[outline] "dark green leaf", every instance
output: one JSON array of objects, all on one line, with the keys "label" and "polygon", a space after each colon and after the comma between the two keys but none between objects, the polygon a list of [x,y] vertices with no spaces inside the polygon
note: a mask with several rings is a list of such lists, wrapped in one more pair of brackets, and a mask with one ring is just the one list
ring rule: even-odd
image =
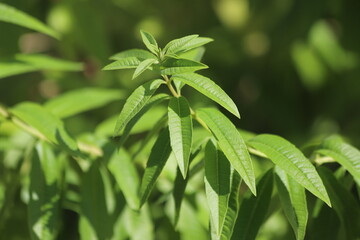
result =
[{"label": "dark green leaf", "polygon": [[182,173],[184,178],[187,174],[189,163],[189,159],[191,150],[192,140],[192,121],[190,112],[190,108],[186,98],[182,97],[177,98],[173,97],[169,102],[168,111],[168,115],[170,138],[171,146],[174,153],[180,169]]},{"label": "dark green leaf", "polygon": [[291,177],[300,184],[316,196],[322,200],[330,206],[331,204],[328,195],[320,177],[319,176],[315,168],[307,158],[303,154],[303,153],[292,144],[286,140],[280,137],[275,135],[265,134],[261,134],[249,140],[248,143],[256,149],[264,154]]},{"label": "dark green leaf", "polygon": [[197,111],[197,116],[206,123],[217,139],[220,147],[231,164],[240,175],[244,181],[254,194],[256,195],[255,178],[252,162],[246,145],[240,134],[230,120],[219,111],[215,109],[209,108],[204,108]]},{"label": "dark green leaf", "polygon": [[237,108],[235,104],[229,96],[217,85],[210,79],[195,73],[188,73],[186,74],[178,74],[172,77],[172,79],[182,82],[194,88],[198,91],[219,104],[236,116],[240,119],[240,115]]},{"label": "dark green leaf", "polygon": [[184,178],[179,168],[177,168],[176,178],[175,179],[173,193],[174,204],[175,206],[174,223],[173,223],[176,228],[179,219],[181,206],[182,201],[185,191],[188,181],[188,175]]}]

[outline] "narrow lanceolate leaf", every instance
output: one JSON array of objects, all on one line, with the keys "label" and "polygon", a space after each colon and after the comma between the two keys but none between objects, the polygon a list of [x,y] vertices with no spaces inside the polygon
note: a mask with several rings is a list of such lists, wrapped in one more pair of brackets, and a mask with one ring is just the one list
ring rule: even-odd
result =
[{"label": "narrow lanceolate leaf", "polygon": [[188,182],[188,175],[184,178],[179,168],[177,168],[176,178],[175,179],[173,193],[172,195],[174,200],[175,209],[173,225],[176,227],[180,216],[180,213],[182,201],[184,196],[186,187]]},{"label": "narrow lanceolate leaf", "polygon": [[14,24],[34,30],[50,36],[59,39],[59,34],[38,20],[27,14],[14,8],[14,7],[7,5],[3,3],[0,3],[0,21],[8,22]]},{"label": "narrow lanceolate leaf", "polygon": [[163,82],[162,80],[158,79],[157,80],[151,81],[144,84],[140,86],[136,89],[134,91],[129,97],[126,101],[117,121],[114,133],[114,136],[117,136],[119,133],[134,116],[145,106],[147,102]]},{"label": "narrow lanceolate leaf", "polygon": [[126,50],[116,54],[110,57],[111,60],[120,60],[125,58],[134,57],[142,61],[144,60],[154,58],[152,59],[157,59],[156,56],[149,52],[145,50],[141,49],[129,49],[131,50]]},{"label": "narrow lanceolate leaf", "polygon": [[61,118],[65,118],[71,116],[90,110],[103,106],[111,102],[124,98],[125,93],[122,91],[113,89],[91,88],[82,88],[80,89],[74,90],[63,94],[46,102],[45,107],[55,115]]},{"label": "narrow lanceolate leaf", "polygon": [[229,162],[226,158],[223,152],[217,149],[215,144],[210,140],[207,144],[205,148],[205,185],[207,201],[209,206],[212,226],[217,236],[221,235],[221,230],[223,226],[227,210],[228,210],[228,203],[230,194],[231,182],[231,166]]},{"label": "narrow lanceolate leaf", "polygon": [[205,122],[217,139],[221,150],[223,151],[226,157],[230,162],[231,164],[240,175],[244,181],[253,193],[256,196],[255,177],[252,162],[246,145],[240,134],[230,120],[219,111],[215,109],[209,108],[204,108],[197,111],[197,115],[201,120]]},{"label": "narrow lanceolate leaf", "polygon": [[158,45],[154,37],[149,33],[141,30],[140,32],[141,34],[142,39],[145,45],[149,50],[155,54],[157,54],[158,50]]},{"label": "narrow lanceolate leaf", "polygon": [[185,44],[184,44],[182,48],[181,47],[178,51],[174,51],[174,54],[180,54],[186,52],[187,52],[194,49],[202,46],[208,43],[213,41],[213,39],[204,37],[199,37],[191,40]]},{"label": "narrow lanceolate leaf", "polygon": [[111,70],[126,69],[130,69],[137,68],[137,67],[140,63],[141,62],[138,58],[134,57],[130,57],[126,58],[123,58],[118,60],[114,62],[109,64],[102,69],[105,70]]},{"label": "narrow lanceolate leaf", "polygon": [[360,212],[357,199],[355,201],[354,195],[345,188],[335,177],[331,171],[324,167],[319,167],[319,173],[324,182],[329,194],[333,207],[337,214],[340,219],[342,227],[345,229],[345,239],[354,240],[359,239],[360,233]]},{"label": "narrow lanceolate leaf", "polygon": [[321,154],[332,157],[336,161],[340,163],[347,171],[349,171],[352,176],[360,181],[360,151],[354,147],[349,144],[345,143],[341,138],[337,136],[333,136],[328,138],[323,141],[322,146],[324,148],[317,151]]},{"label": "narrow lanceolate leaf", "polygon": [[275,135],[265,134],[261,134],[252,139],[247,142],[256,149],[264,154],[291,177],[300,184],[316,196],[322,200],[330,206],[331,204],[327,193],[322,181],[317,172],[315,168],[307,158],[303,154],[303,153],[292,144],[286,140],[280,137]]},{"label": "narrow lanceolate leaf", "polygon": [[190,108],[186,98],[182,97],[177,98],[175,97],[169,101],[168,111],[168,115],[170,138],[171,146],[176,158],[179,167],[184,178],[186,177],[189,164],[189,159],[191,150],[192,138],[192,121],[190,112]]},{"label": "narrow lanceolate leaf", "polygon": [[198,91],[219,104],[233,114],[239,118],[241,117],[235,104],[229,96],[217,85],[210,79],[195,73],[187,73],[185,74],[178,74],[172,77],[172,79],[180,81],[194,88]]},{"label": "narrow lanceolate leaf", "polygon": [[244,198],[241,204],[239,212],[232,237],[233,240],[240,239],[252,240],[256,238],[257,233],[265,218],[269,207],[272,193],[273,185],[273,172],[271,168],[266,174],[262,177],[257,185],[258,196],[251,195],[250,197]]},{"label": "narrow lanceolate leaf", "polygon": [[60,225],[61,220],[60,209],[60,190],[62,166],[61,161],[55,157],[50,145],[44,142],[39,142],[36,147],[36,151],[33,156],[30,174],[30,185],[29,194],[30,198],[28,206],[28,217],[32,239],[57,239],[57,235]]},{"label": "narrow lanceolate leaf", "polygon": [[236,172],[234,168],[232,168],[231,171],[231,190],[228,203],[228,208],[225,217],[224,222],[221,233],[220,240],[230,240],[233,233],[234,228],[238,214],[239,208],[239,195],[241,180],[240,175]]},{"label": "narrow lanceolate leaf", "polygon": [[161,67],[160,74],[171,75],[185,73],[190,72],[194,72],[199,70],[208,68],[208,66],[202,63],[187,59],[168,58],[168,59],[163,62]]},{"label": "narrow lanceolate leaf", "polygon": [[125,197],[127,204],[134,210],[138,208],[139,204],[138,190],[139,188],[139,177],[135,166],[127,152],[122,148],[117,152],[116,150],[111,158],[108,164],[108,168],[115,178],[118,185],[122,191]]},{"label": "narrow lanceolate leaf", "polygon": [[156,59],[150,58],[152,59],[147,59],[141,62],[135,70],[134,75],[133,73],[132,79],[134,79],[144,72],[146,70],[153,64],[158,61]]},{"label": "narrow lanceolate leaf", "polygon": [[183,47],[186,44],[193,39],[198,37],[199,36],[195,34],[193,35],[186,36],[178,39],[175,39],[171,41],[165,46],[163,50],[165,53],[166,54],[175,54],[175,53],[180,51]]},{"label": "narrow lanceolate leaf", "polygon": [[166,127],[160,134],[153,147],[150,154],[141,183],[139,194],[140,198],[140,202],[139,209],[146,202],[151,192],[155,185],[156,181],[165,165],[166,162],[170,155],[171,151],[169,132]]},{"label": "narrow lanceolate leaf", "polygon": [[15,119],[14,120],[16,124],[32,134],[42,139],[58,145],[74,153],[78,151],[77,143],[75,141],[66,131],[63,122],[49,111],[43,107],[35,103],[28,102],[24,102],[17,105],[11,109],[11,113],[22,121]]},{"label": "narrow lanceolate leaf", "polygon": [[25,73],[33,72],[41,69],[38,68],[38,67],[30,65],[26,63],[19,62],[15,61],[17,62],[1,62],[0,65],[0,79],[8,77]]},{"label": "narrow lanceolate leaf", "polygon": [[15,57],[16,60],[23,62],[42,70],[46,70],[65,71],[82,71],[83,69],[83,64],[79,62],[75,62],[61,59],[52,57],[46,55],[38,54],[17,54]]},{"label": "narrow lanceolate leaf", "polygon": [[275,178],[278,191],[282,206],[283,209],[287,218],[295,233],[297,240],[303,240],[305,236],[307,222],[308,218],[308,214],[305,190],[302,186],[289,176],[282,170],[278,166],[274,169],[276,173]]}]

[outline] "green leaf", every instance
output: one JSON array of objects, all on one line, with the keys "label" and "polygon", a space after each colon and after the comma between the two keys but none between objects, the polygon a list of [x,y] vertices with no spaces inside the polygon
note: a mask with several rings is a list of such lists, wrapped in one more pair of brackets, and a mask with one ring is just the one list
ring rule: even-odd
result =
[{"label": "green leaf", "polygon": [[167,58],[161,65],[160,69],[160,73],[164,75],[171,75],[184,73],[197,71],[199,70],[209,68],[205,64],[191,60],[187,59],[186,59]]},{"label": "green leaf", "polygon": [[231,172],[231,190],[228,203],[228,208],[225,217],[224,222],[221,233],[220,239],[223,240],[227,240],[231,239],[236,221],[238,213],[239,207],[239,198],[241,179],[239,174],[232,167]]},{"label": "green leaf", "polygon": [[255,177],[252,162],[246,145],[240,134],[230,120],[219,111],[215,109],[209,108],[204,108],[197,111],[197,115],[201,120],[205,122],[217,139],[221,150],[223,151],[226,157],[230,162],[231,164],[240,175],[244,181],[253,193],[256,196]]},{"label": "green leaf", "polygon": [[242,201],[232,237],[232,239],[243,239],[250,240],[255,239],[259,229],[263,222],[267,214],[270,203],[272,193],[273,185],[273,173],[272,169],[266,172],[257,185],[258,196],[251,195],[250,197],[245,197]]},{"label": "green leaf", "polygon": [[51,112],[55,115],[61,118],[65,118],[71,116],[90,110],[104,106],[112,102],[123,98],[125,94],[123,91],[111,89],[93,88],[83,88],[75,90],[63,94],[46,102],[45,108]]},{"label": "green leaf", "polygon": [[141,34],[142,39],[145,45],[149,50],[155,54],[157,54],[159,49],[158,50],[158,45],[154,37],[149,33],[141,30],[140,32]]},{"label": "green leaf", "polygon": [[111,70],[126,69],[130,69],[137,68],[137,67],[140,63],[141,62],[138,58],[134,57],[130,57],[126,58],[123,58],[109,64],[102,69],[105,70]]},{"label": "green leaf", "polygon": [[120,113],[115,129],[114,134],[114,136],[117,136],[120,132],[137,113],[145,106],[147,102],[155,92],[162,83],[163,85],[164,81],[159,79],[158,79],[146,83],[140,86],[136,89],[134,91],[129,97],[126,101],[122,110]]},{"label": "green leaf", "polygon": [[19,62],[0,62],[0,79],[12,76],[35,71],[40,70],[38,67],[32,66],[28,64]]},{"label": "green leaf", "polygon": [[212,40],[214,39],[203,37],[197,37],[199,38],[195,38],[188,42],[183,46],[183,48],[176,52],[174,53],[176,54],[180,54],[186,52],[187,52],[194,49],[202,46],[215,40]]},{"label": "green leaf", "polygon": [[131,159],[127,152],[122,148],[118,151],[115,151],[108,164],[108,168],[115,178],[118,185],[122,191],[125,197],[127,204],[134,210],[138,208],[139,204],[138,190],[139,188],[140,182],[138,174],[134,164]]},{"label": "green leaf", "polygon": [[181,51],[184,45],[193,39],[198,37],[199,36],[195,34],[193,35],[186,36],[178,39],[175,39],[171,41],[165,46],[163,50],[165,53],[166,54],[174,54],[177,52]]},{"label": "green leaf", "polygon": [[58,118],[43,107],[35,103],[28,102],[24,102],[17,105],[11,109],[11,113],[22,121],[15,119],[16,123],[20,126],[34,135],[44,140],[47,140],[64,148],[72,153],[77,153],[78,151],[77,143],[75,141],[65,130],[63,122]]},{"label": "green leaf", "polygon": [[231,166],[229,162],[226,158],[223,152],[217,149],[215,144],[210,140],[207,144],[205,148],[205,185],[207,201],[209,206],[212,225],[214,229],[217,236],[220,236],[228,207],[228,203],[230,194],[231,182]]},{"label": "green leaf", "polygon": [[217,85],[210,79],[195,73],[188,73],[186,74],[178,74],[172,77],[172,79],[180,81],[194,88],[198,91],[219,104],[236,116],[240,119],[240,115],[237,108],[235,104],[229,96]]},{"label": "green leaf", "polygon": [[360,151],[354,147],[349,144],[345,143],[341,138],[337,136],[333,136],[328,138],[323,141],[322,146],[324,149],[316,150],[321,154],[332,157],[336,161],[340,163],[347,171],[349,171],[352,176],[360,182]]},{"label": "green leaf", "polygon": [[11,6],[7,5],[3,3],[0,3],[0,21],[8,22],[14,24],[34,30],[58,39],[60,38],[59,34],[38,20],[27,14]]},{"label": "green leaf", "polygon": [[151,59],[147,59],[141,62],[135,70],[134,75],[133,73],[132,79],[135,79],[137,77],[150,67],[153,63],[157,62],[157,60],[152,58]]},{"label": "green leaf", "polygon": [[274,168],[276,173],[275,178],[278,191],[279,195],[282,205],[282,207],[288,220],[294,231],[297,240],[303,240],[305,236],[307,222],[308,218],[308,214],[306,198],[305,191],[304,187],[303,187],[292,178],[288,176],[285,172],[278,167]]},{"label": "green leaf", "polygon": [[359,238],[360,234],[360,210],[358,202],[351,193],[347,191],[345,187],[341,185],[335,177],[332,172],[324,167],[319,167],[318,171],[320,175],[323,180],[330,197],[333,208],[336,212],[340,219],[342,226],[345,230],[346,236],[344,239],[354,240]]},{"label": "green leaf", "polygon": [[129,49],[131,50],[126,50],[116,54],[110,57],[111,60],[120,60],[126,58],[132,57],[136,58],[140,61],[142,61],[148,59],[158,59],[153,54],[145,50],[141,49]]},{"label": "green leaf", "polygon": [[139,209],[146,202],[151,192],[154,187],[156,182],[170,155],[171,151],[170,140],[168,128],[165,128],[160,134],[155,143],[151,151],[145,170],[144,174],[142,178],[139,194],[140,198],[140,202]]},{"label": "green leaf", "polygon": [[55,157],[50,145],[44,142],[39,142],[36,146],[36,151],[32,158],[30,176],[30,184],[29,193],[30,199],[28,205],[28,217],[32,239],[57,239],[57,236],[61,221],[60,206],[60,199],[61,195],[60,190],[63,166],[61,161]]},{"label": "green leaf", "polygon": [[248,143],[256,149],[264,154],[291,177],[300,184],[316,196],[322,200],[330,206],[331,204],[327,193],[322,181],[317,172],[315,168],[307,158],[303,154],[303,153],[292,144],[286,140],[280,137],[275,135],[265,134],[261,134],[249,140]]},{"label": "green leaf", "polygon": [[192,142],[192,122],[189,105],[185,97],[180,96],[179,98],[173,97],[169,102],[168,111],[168,115],[170,138],[171,146],[174,153],[179,167],[184,178],[186,177],[188,169]]},{"label": "green leaf", "polygon": [[175,179],[173,193],[172,195],[174,200],[175,209],[174,220],[173,224],[176,228],[179,219],[181,207],[181,205],[185,192],[185,191],[189,178],[188,174],[185,178],[184,178],[179,168],[177,168],[176,178]]},{"label": "green leaf", "polygon": [[32,66],[42,70],[67,71],[82,71],[84,67],[82,63],[69,61],[40,54],[17,54],[15,57],[16,60],[26,63]]}]

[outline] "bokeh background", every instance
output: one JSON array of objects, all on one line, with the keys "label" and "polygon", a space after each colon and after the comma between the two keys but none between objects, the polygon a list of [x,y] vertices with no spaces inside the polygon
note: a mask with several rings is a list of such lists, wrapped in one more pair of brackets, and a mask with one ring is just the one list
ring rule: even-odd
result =
[{"label": "bokeh background", "polygon": [[[62,34],[62,39],[58,41],[20,27],[0,22],[0,60],[5,61],[10,60],[18,53],[42,53],[68,60],[82,62],[86,66],[83,72],[69,73],[50,71],[42,71],[14,76],[0,80],[0,101],[8,107],[25,100],[43,102],[69,90],[92,86],[97,86],[127,90],[129,94],[137,85],[153,76],[149,74],[135,81],[131,81],[132,71],[102,72],[102,67],[109,63],[108,57],[120,51],[132,48],[143,48],[139,33],[140,29],[151,32],[162,46],[172,39],[196,33],[216,40],[207,46],[203,60],[210,68],[201,73],[210,77],[230,95],[237,105],[242,117],[239,121],[228,115],[239,128],[257,133],[272,133],[280,135],[299,146],[313,139],[334,133],[338,133],[348,138],[355,147],[360,148],[360,27],[360,1],[356,0],[184,0],[11,0],[5,1],[1,0],[41,20]],[[120,111],[121,105],[114,103],[104,108],[67,119],[69,131],[75,135],[93,130],[98,123]],[[208,105],[207,100],[190,89],[185,89],[185,94],[194,105]]]}]

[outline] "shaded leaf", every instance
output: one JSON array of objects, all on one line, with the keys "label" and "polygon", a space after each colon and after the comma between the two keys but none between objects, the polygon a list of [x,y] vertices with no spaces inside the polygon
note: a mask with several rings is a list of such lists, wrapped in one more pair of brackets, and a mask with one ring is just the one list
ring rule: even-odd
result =
[{"label": "shaded leaf", "polygon": [[199,70],[209,68],[205,64],[191,60],[187,59],[186,59],[167,58],[161,65],[160,69],[160,73],[166,75],[171,75],[197,71]]},{"label": "shaded leaf", "polygon": [[315,168],[307,158],[303,154],[303,153],[292,144],[286,140],[280,137],[275,135],[265,134],[261,134],[249,140],[248,143],[256,149],[264,154],[291,177],[300,184],[316,196],[322,200],[330,206],[331,204],[327,193],[322,181],[317,172]]},{"label": "shaded leaf", "polygon": [[278,167],[274,168],[276,173],[275,178],[278,191],[279,195],[282,205],[282,207],[288,220],[294,231],[297,240],[303,240],[305,236],[307,222],[308,218],[308,214],[306,198],[305,191],[304,187],[303,187],[292,178],[288,176],[285,172]]},{"label": "shaded leaf", "polygon": [[149,33],[141,30],[142,31],[140,31],[143,42],[148,49],[155,54],[157,54],[158,50],[158,45],[154,37]]},{"label": "shaded leaf", "polygon": [[230,194],[231,182],[231,166],[229,162],[226,158],[223,152],[217,149],[215,144],[210,140],[207,144],[205,148],[205,185],[207,200],[209,206],[212,226],[217,236],[220,236],[228,207],[228,203]]},{"label": "shaded leaf", "polygon": [[31,16],[11,6],[7,5],[3,3],[0,3],[0,21],[8,22],[14,24],[34,30],[58,39],[60,38],[59,34],[38,20]]},{"label": "shaded leaf", "polygon": [[129,49],[131,50],[126,50],[116,54],[110,57],[111,60],[120,60],[124,58],[134,57],[138,59],[140,61],[153,58],[154,59],[158,59],[153,54],[145,50],[141,49]]},{"label": "shaded leaf", "polygon": [[139,194],[140,198],[140,202],[139,209],[146,202],[151,192],[155,185],[156,181],[165,165],[166,162],[170,155],[171,151],[169,132],[166,127],[160,134],[155,143],[151,151],[145,170],[144,174],[142,178]]},{"label": "shaded leaf", "polygon": [[121,91],[112,89],[92,88],[83,88],[75,90],[63,94],[46,102],[45,107],[55,115],[61,118],[65,118],[71,116],[90,110],[103,106],[113,101],[118,100],[123,98],[125,94]]},{"label": "shaded leaf", "polygon": [[185,192],[186,187],[188,182],[188,175],[184,178],[179,168],[177,168],[176,178],[175,179],[173,192],[173,196],[175,208],[174,221],[173,223],[176,228],[179,219],[181,207],[181,205]]},{"label": "shaded leaf", "polygon": [[197,115],[200,119],[206,123],[217,139],[221,150],[223,151],[226,157],[230,162],[231,164],[240,175],[244,181],[254,194],[256,195],[255,181],[255,177],[252,162],[246,145],[240,134],[230,120],[220,112],[218,110],[210,108],[204,108],[197,111]]},{"label": "shaded leaf", "polygon": [[231,239],[245,239],[250,240],[255,239],[259,229],[263,222],[267,214],[270,203],[272,193],[273,185],[273,172],[271,168],[270,170],[266,172],[257,185],[258,196],[252,195],[243,199],[240,208],[236,222],[233,235]]},{"label": "shaded leaf", "polygon": [[170,138],[171,146],[181,172],[184,178],[186,177],[188,169],[192,142],[192,122],[189,105],[185,97],[180,96],[179,98],[173,97],[169,102],[168,111],[168,115]]},{"label": "shaded leaf", "polygon": [[79,62],[74,62],[61,59],[52,57],[46,55],[38,54],[17,54],[15,57],[16,60],[26,63],[39,69],[45,70],[64,71],[82,71],[83,69],[83,64]]},{"label": "shaded leaf", "polygon": [[33,72],[41,69],[37,68],[39,67],[32,66],[28,64],[19,62],[1,62],[0,65],[0,79],[3,78],[9,77],[15,75],[23,74],[24,73]]},{"label": "shaded leaf", "polygon": [[147,102],[155,92],[162,83],[163,85],[164,81],[159,79],[158,79],[153,81],[147,82],[136,89],[134,91],[129,97],[126,101],[123,108],[120,113],[118,120],[115,127],[114,136],[117,136],[120,132],[133,117],[145,106]]},{"label": "shaded leaf", "polygon": [[219,104],[236,116],[240,119],[240,115],[237,108],[235,104],[229,96],[217,85],[210,79],[195,73],[188,73],[186,74],[178,74],[172,77],[172,79],[182,82],[194,88],[198,91]]},{"label": "shaded leaf", "polygon": [[153,63],[157,62],[157,60],[152,58],[151,59],[147,59],[141,62],[140,63],[135,70],[134,75],[133,73],[132,79],[135,79],[137,77],[150,67]]}]

